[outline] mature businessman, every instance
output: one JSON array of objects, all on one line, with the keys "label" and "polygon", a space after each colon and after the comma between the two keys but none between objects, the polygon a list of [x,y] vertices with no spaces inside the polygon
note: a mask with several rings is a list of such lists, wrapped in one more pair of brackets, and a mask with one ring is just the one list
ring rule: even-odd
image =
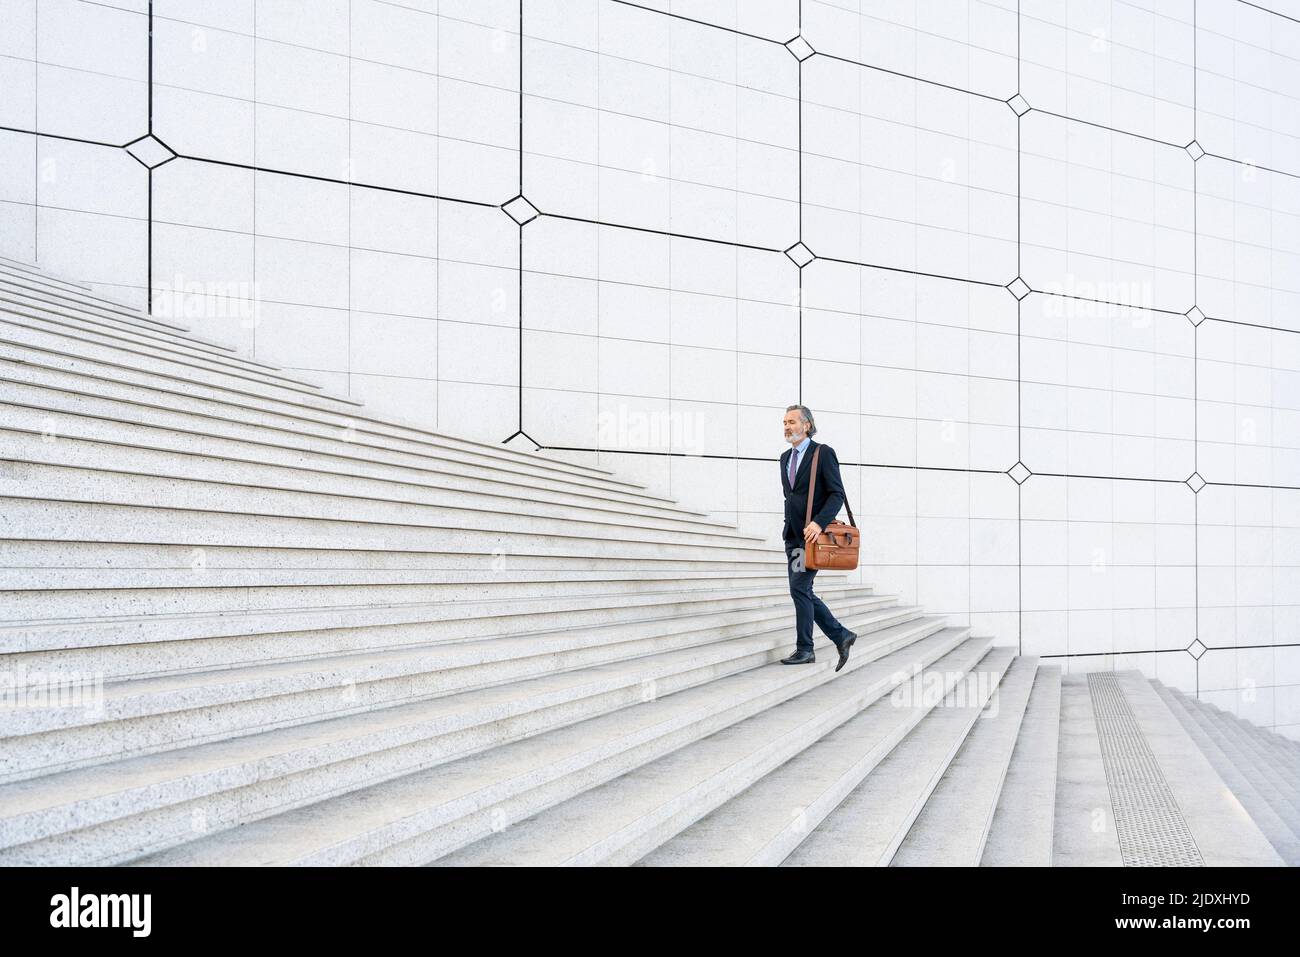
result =
[{"label": "mature businessman", "polygon": [[[783,665],[815,662],[812,632],[814,622],[838,649],[837,672],[844,666],[857,635],[839,622],[812,589],[816,569],[805,569],[803,552],[828,523],[835,519],[846,498],[834,448],[811,440],[817,431],[811,411],[801,404],[787,407],[783,422],[785,440],[792,446],[780,458],[782,487],[784,495],[784,540],[790,589],[796,612],[796,650],[782,661]],[[821,448],[813,505],[813,520],[805,525],[813,455],[817,448]]]}]

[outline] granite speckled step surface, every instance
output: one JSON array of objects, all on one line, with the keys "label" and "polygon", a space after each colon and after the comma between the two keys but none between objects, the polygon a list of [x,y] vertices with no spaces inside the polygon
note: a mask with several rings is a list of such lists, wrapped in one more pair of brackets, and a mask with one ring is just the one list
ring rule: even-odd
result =
[{"label": "granite speckled step surface", "polygon": [[[3,717],[0,730],[12,744],[0,761],[0,780],[6,769],[53,769],[56,754],[64,767],[304,722],[376,706],[520,680],[570,669],[693,648],[703,661],[728,640],[758,632],[778,634],[773,649],[783,646],[785,608],[768,606],[737,612],[717,612],[628,622],[620,628],[566,629],[520,636],[358,653],[107,683],[98,708],[16,707]],[[838,605],[844,618],[860,621],[865,631],[920,618],[920,609],[898,606],[891,598],[845,595]]]},{"label": "granite speckled step surface", "polygon": [[[815,663],[786,667],[795,622],[780,547],[592,463],[443,433],[374,414],[351,398],[31,265],[0,259],[0,663],[18,697],[0,713],[0,864],[230,865],[1055,866],[1134,863],[1155,852],[1144,831],[1200,863],[1296,864],[1300,857],[1300,747],[1133,672],[1082,674],[1015,650],[1016,637],[980,634],[849,575],[821,572],[817,590],[857,638],[844,669],[820,632]],[[1180,811],[1159,819],[1130,801],[1122,785],[1137,754]]]},{"label": "granite speckled step surface", "polygon": [[1154,679],[1152,683],[1194,740],[1282,858],[1292,867],[1300,863],[1300,836],[1297,832],[1297,818],[1279,812],[1279,797],[1275,788],[1258,774],[1253,760],[1231,741],[1218,732],[1213,723],[1213,709]]},{"label": "granite speckled step surface", "polygon": [[[632,767],[653,750],[666,750],[791,694],[826,675],[826,669],[791,669],[772,662],[786,650],[780,633],[757,633],[702,651],[692,648],[318,722],[303,730],[277,731],[140,759],[127,765],[107,765],[12,785],[21,803],[4,807],[4,816],[29,839],[12,851],[27,860],[66,851],[64,832],[34,830],[56,808],[81,849],[95,860],[114,862],[139,850],[138,842],[146,831],[151,848],[168,848],[158,860],[208,862],[256,833],[285,833],[301,821],[314,821],[297,835],[303,842],[350,833],[363,825],[356,808],[368,805],[386,820],[384,827],[366,825],[372,847],[414,825],[405,812],[420,809],[400,794],[463,809],[467,796],[458,788],[472,778],[487,788],[476,800],[494,794],[526,802],[542,800],[547,789],[579,789],[593,775]],[[940,625],[931,618],[880,631],[875,640],[882,648],[899,646]],[[145,816],[119,814],[124,795],[146,792],[167,803]],[[347,862],[340,850],[298,851],[283,862]],[[202,809],[213,836],[195,843],[187,824],[194,809]],[[327,817],[335,821],[333,832],[322,824]],[[229,831],[231,816],[242,825]]]}]

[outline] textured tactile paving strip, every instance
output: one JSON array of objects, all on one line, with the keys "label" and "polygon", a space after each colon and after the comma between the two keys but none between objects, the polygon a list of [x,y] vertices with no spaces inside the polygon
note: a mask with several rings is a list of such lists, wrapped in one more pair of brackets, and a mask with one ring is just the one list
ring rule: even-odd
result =
[{"label": "textured tactile paving strip", "polygon": [[1204,860],[1166,780],[1113,673],[1090,673],[1088,680],[1107,783],[1110,793],[1121,855],[1125,866],[1204,866]]}]

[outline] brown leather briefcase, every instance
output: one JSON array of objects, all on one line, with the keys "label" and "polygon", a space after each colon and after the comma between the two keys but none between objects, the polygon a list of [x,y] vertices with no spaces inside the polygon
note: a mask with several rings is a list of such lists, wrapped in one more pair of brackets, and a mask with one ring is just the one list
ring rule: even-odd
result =
[{"label": "brown leather briefcase", "polygon": [[[830,570],[849,571],[857,569],[859,558],[860,533],[856,525],[845,493],[845,507],[848,512],[849,525],[834,518],[819,534],[811,544],[805,542],[804,567],[809,570]],[[812,463],[805,526],[811,522],[820,446],[815,450]]]}]

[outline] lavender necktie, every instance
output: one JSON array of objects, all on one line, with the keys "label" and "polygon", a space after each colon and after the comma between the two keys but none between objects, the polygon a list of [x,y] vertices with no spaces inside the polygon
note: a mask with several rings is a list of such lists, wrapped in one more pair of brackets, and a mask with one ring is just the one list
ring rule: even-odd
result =
[{"label": "lavender necktie", "polygon": [[790,458],[789,481],[791,488],[793,490],[797,468],[797,458],[800,450],[796,449],[792,449],[792,453]]}]

